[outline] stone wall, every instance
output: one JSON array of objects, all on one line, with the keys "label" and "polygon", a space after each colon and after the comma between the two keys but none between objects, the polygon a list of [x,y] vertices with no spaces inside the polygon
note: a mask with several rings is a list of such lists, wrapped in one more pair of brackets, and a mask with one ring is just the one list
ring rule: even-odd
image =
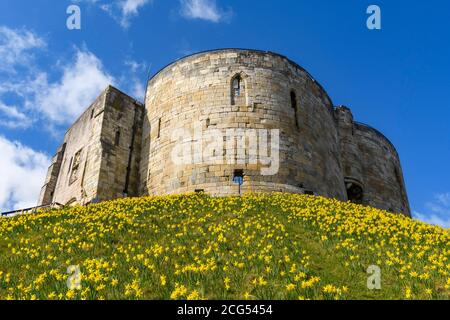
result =
[{"label": "stone wall", "polygon": [[45,182],[43,187],[42,187],[38,202],[38,205],[49,205],[53,203],[53,197],[56,190],[56,187],[62,163],[64,158],[65,150],[66,145],[64,143],[58,150],[52,159],[52,162],[48,170]]},{"label": "stone wall", "polygon": [[[235,170],[243,170],[245,182],[241,191],[269,191],[308,192],[345,200],[346,196],[339,158],[339,144],[333,113],[333,105],[324,90],[300,67],[286,58],[276,54],[249,50],[221,50],[194,55],[180,60],[165,68],[149,81],[146,100],[146,115],[144,119],[141,171],[141,194],[162,194],[192,192],[199,189],[215,195],[239,194],[239,186],[232,181]],[[262,164],[249,164],[249,154],[245,155],[247,163],[224,163],[220,161],[213,163],[173,164],[171,153],[179,142],[172,139],[173,133],[182,129],[187,131],[183,138],[186,146],[198,140],[194,132],[194,125],[198,121],[203,131],[218,129],[225,135],[227,129],[242,129],[248,131],[252,129],[278,129],[280,142],[279,150],[280,164],[278,172],[273,175],[261,175]],[[238,156],[240,149],[236,146],[236,155],[228,155],[222,150],[215,150],[215,155],[244,160]],[[235,77],[242,79],[239,97],[233,97]],[[297,109],[292,106],[292,95],[296,101]]]},{"label": "stone wall", "polygon": [[[148,83],[145,107],[110,85],[80,117],[66,133],[63,144],[53,159],[38,203],[44,205],[56,202],[63,204],[84,204],[127,196],[158,195],[203,191],[213,195],[237,195],[248,191],[259,192],[275,191],[314,194],[350,201],[411,215],[399,157],[393,145],[378,131],[366,125],[355,122],[349,108],[334,106],[324,89],[300,66],[283,56],[274,53],[253,50],[225,49],[195,54],[174,62],[157,73]],[[264,146],[267,150],[266,159],[260,157]],[[242,185],[236,183],[242,178]]]},{"label": "stone wall", "polygon": [[355,134],[360,150],[360,157],[364,174],[363,178],[365,189],[365,204],[392,212],[402,212],[410,216],[410,209],[408,200],[401,166],[399,157],[394,147],[387,138],[376,130],[364,124],[359,123],[355,123]]},{"label": "stone wall", "polygon": [[[95,201],[108,200],[123,196],[126,191],[131,195],[137,195],[139,161],[142,114],[143,106],[110,85],[77,120],[66,133],[63,146],[65,151],[58,153],[49,169],[46,182],[41,194],[39,205],[47,205],[52,203],[69,204],[85,204]],[[116,132],[120,132],[120,135],[116,144]],[[133,136],[133,147],[130,148]],[[132,151],[134,156],[130,157]],[[60,162],[60,169],[57,168]]]},{"label": "stone wall", "polygon": [[100,138],[103,121],[104,103],[107,91],[106,89],[81,116],[76,121],[66,133],[64,138],[65,152],[52,202],[63,204],[77,203],[84,204],[89,202],[97,196],[98,181],[101,157],[101,151]]},{"label": "stone wall", "polygon": [[[339,134],[341,143],[341,158],[344,178],[349,196],[354,196],[360,192],[360,196],[354,201],[393,212],[403,213],[410,216],[410,210],[399,157],[395,148],[389,140],[382,134],[369,126],[353,121],[353,117],[349,108],[345,107],[339,107],[335,110],[338,121]],[[352,192],[352,190],[357,190],[357,192]]]},{"label": "stone wall", "polygon": [[100,201],[118,198],[125,196],[138,196],[140,152],[141,144],[142,128],[143,106],[132,98],[126,95],[111,86],[106,97],[101,138],[102,162],[101,160],[98,190],[98,200]]}]

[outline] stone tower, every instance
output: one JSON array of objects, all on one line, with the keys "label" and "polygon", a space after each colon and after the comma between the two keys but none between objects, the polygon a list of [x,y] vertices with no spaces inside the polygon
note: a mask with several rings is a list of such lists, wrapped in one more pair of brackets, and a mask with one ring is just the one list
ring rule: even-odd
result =
[{"label": "stone tower", "polygon": [[109,86],[77,120],[65,134],[64,142],[53,159],[40,195],[39,205],[47,205],[52,203],[69,204],[87,204],[93,202],[108,200],[125,196],[137,196],[139,182],[138,178],[143,110],[143,105],[113,87]]},{"label": "stone tower", "polygon": [[54,202],[83,204],[129,195],[159,195],[203,191],[213,195],[238,195],[244,192],[288,192],[313,194],[351,201],[409,215],[410,211],[399,158],[394,146],[378,131],[366,125],[354,121],[350,109],[343,107],[335,107],[324,89],[302,68],[294,62],[279,54],[254,50],[224,49],[195,54],[179,60],[162,69],[148,82],[145,107],[110,86],[67,132],[64,143],[55,156],[42,192],[40,205]]}]

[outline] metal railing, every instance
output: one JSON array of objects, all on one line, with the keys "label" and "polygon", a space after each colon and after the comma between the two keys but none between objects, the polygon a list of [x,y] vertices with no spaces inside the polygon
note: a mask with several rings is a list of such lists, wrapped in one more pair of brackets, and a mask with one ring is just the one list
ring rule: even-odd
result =
[{"label": "metal railing", "polygon": [[52,203],[54,204],[39,206],[23,209],[6,212],[2,212],[0,215],[3,217],[7,217],[13,215],[19,215],[29,213],[34,213],[39,210],[42,209],[50,209],[62,207],[64,205],[62,205],[58,203]]}]

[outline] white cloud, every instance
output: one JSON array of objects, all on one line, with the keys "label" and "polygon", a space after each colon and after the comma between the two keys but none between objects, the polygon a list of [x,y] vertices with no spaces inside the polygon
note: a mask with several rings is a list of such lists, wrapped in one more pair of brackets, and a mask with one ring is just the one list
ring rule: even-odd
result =
[{"label": "white cloud", "polygon": [[63,74],[60,80],[55,83],[48,83],[44,76],[41,75],[42,80],[36,92],[34,101],[28,102],[28,106],[32,106],[51,120],[59,124],[66,124],[70,123],[88,107],[108,84],[114,84],[114,78],[105,71],[100,60],[93,54],[86,50],[82,51],[77,49],[74,64],[66,64],[63,68]]},{"label": "white cloud", "polygon": [[128,28],[130,24],[130,21],[132,17],[138,16],[139,12],[139,10],[147,4],[151,2],[150,0],[124,0],[119,2],[119,6],[121,11],[120,25],[124,28]]},{"label": "white cloud", "polygon": [[435,194],[433,201],[427,202],[424,207],[431,213],[425,214],[418,212],[414,212],[413,216],[419,220],[430,224],[437,225],[441,226],[445,228],[450,228],[450,193]]},{"label": "white cloud", "polygon": [[222,9],[218,8],[215,0],[181,0],[181,13],[185,18],[190,19],[197,19],[204,20],[216,23],[228,20],[232,14],[231,8],[226,11]]},{"label": "white cloud", "polygon": [[0,211],[4,212],[10,210],[27,208],[35,206],[37,203],[41,187],[45,178],[48,166],[50,163],[50,158],[43,153],[34,150],[15,141],[11,141],[0,135],[0,148],[1,152],[0,163]]},{"label": "white cloud", "polygon": [[418,212],[414,212],[413,216],[418,220],[419,220],[426,223],[439,226],[446,228],[450,228],[450,218],[446,219],[436,215],[435,214],[429,215],[422,214]]},{"label": "white cloud", "polygon": [[0,26],[0,71],[12,73],[16,73],[15,67],[20,64],[21,65],[28,63],[32,56],[31,51],[34,49],[46,47],[45,41],[30,31],[24,29],[20,30],[15,30],[4,26]]},{"label": "white cloud", "polygon": [[450,207],[450,193],[443,193],[445,194],[440,194],[436,195],[436,198],[439,204],[446,207]]},{"label": "white cloud", "polygon": [[124,28],[128,28],[130,25],[130,20],[134,17],[138,16],[140,11],[144,6],[153,2],[153,0],[117,0],[113,2],[110,2],[102,0],[79,0],[76,2],[85,2],[92,5],[96,5],[102,10],[106,12]]},{"label": "white cloud", "polygon": [[121,78],[120,83],[124,88],[129,95],[140,101],[144,101],[146,86],[145,82],[141,81],[145,76],[146,79],[149,68],[147,62],[138,62],[130,58],[128,58],[124,61],[124,65],[129,69],[125,71]]},{"label": "white cloud", "polygon": [[130,94],[132,96],[136,99],[140,101],[144,101],[145,92],[146,90],[145,85],[136,78],[137,79],[134,79]]},{"label": "white cloud", "polygon": [[[59,137],[62,129],[69,125],[82,113],[109,84],[122,86],[123,90],[139,100],[143,101],[145,90],[145,83],[148,67],[147,62],[139,62],[129,57],[125,59],[124,64],[126,68],[119,74],[117,79],[106,71],[100,59],[87,49],[75,48],[74,55],[67,61],[57,61],[56,65],[60,75],[48,73],[40,68],[36,61],[40,54],[39,50],[32,51],[35,56],[29,55],[25,58],[17,58],[15,64],[21,70],[20,75],[0,71],[0,126],[18,129],[27,128],[35,123],[46,122],[45,129],[55,137]],[[40,39],[37,35],[25,30],[20,31],[9,29],[7,33],[16,35],[22,34],[31,39]],[[127,12],[133,12],[138,9],[138,4],[128,6]],[[6,103],[5,96],[15,96],[14,103]],[[20,41],[34,44],[40,41]],[[6,30],[7,28],[1,26],[0,30]],[[19,45],[22,48],[32,46]],[[56,80],[50,80],[56,76]]]},{"label": "white cloud", "polygon": [[20,111],[18,109],[16,106],[10,106],[3,104],[0,100],[0,115],[3,114],[0,118],[0,125],[10,128],[25,128],[29,127],[32,123],[32,121],[27,115]]},{"label": "white cloud", "polygon": [[147,65],[144,61],[140,63],[134,60],[130,59],[126,59],[124,63],[126,67],[130,68],[130,71],[134,73],[139,72],[146,72],[147,70]]},{"label": "white cloud", "polygon": [[120,2],[121,9],[124,16],[136,15],[138,14],[138,10],[149,2],[149,0],[124,0]]}]

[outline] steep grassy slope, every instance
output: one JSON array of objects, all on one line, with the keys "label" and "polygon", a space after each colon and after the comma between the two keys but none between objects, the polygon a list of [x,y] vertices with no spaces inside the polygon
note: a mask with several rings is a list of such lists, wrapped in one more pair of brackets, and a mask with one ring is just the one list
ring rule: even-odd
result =
[{"label": "steep grassy slope", "polygon": [[[312,196],[280,194],[224,198],[213,198],[202,195],[191,195],[124,199],[86,207],[77,207],[0,220],[0,298],[43,299],[316,299],[450,299],[450,231],[374,209]],[[367,289],[367,268],[372,265],[381,267],[381,290]],[[69,290],[66,283],[68,266],[78,266],[81,273],[81,288]],[[71,276],[72,284],[76,283],[76,276]]]}]

